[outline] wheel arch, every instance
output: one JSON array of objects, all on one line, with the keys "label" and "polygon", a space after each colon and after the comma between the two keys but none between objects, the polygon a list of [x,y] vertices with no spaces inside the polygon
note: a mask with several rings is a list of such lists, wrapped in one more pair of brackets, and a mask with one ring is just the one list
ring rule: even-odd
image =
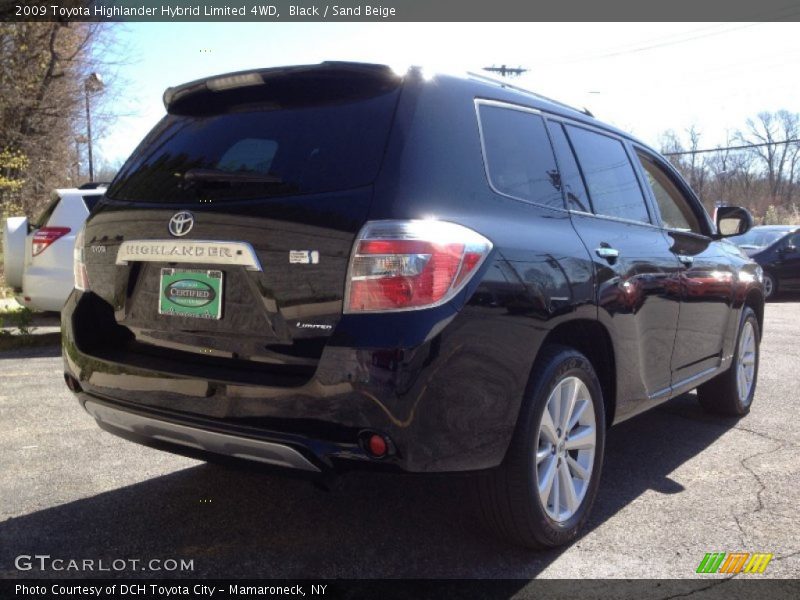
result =
[{"label": "wheel arch", "polygon": [[544,339],[539,352],[548,345],[557,344],[570,347],[584,354],[592,364],[600,382],[606,414],[605,419],[608,428],[614,421],[616,406],[616,359],[612,339],[607,329],[598,321],[587,319],[577,319],[562,323],[552,329]]},{"label": "wheel arch", "polygon": [[760,335],[763,335],[764,306],[765,300],[761,291],[755,288],[751,288],[745,296],[744,305],[751,308],[755,312],[758,322]]}]

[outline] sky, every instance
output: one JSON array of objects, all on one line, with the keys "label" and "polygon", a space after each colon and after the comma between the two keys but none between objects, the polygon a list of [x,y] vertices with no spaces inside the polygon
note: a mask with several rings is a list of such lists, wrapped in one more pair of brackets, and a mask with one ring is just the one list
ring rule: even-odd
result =
[{"label": "sky", "polygon": [[100,161],[119,165],[163,115],[162,93],[168,87],[206,76],[245,69],[336,60],[349,60],[397,65],[420,65],[445,72],[476,71],[486,66],[505,64],[530,70],[512,83],[581,108],[586,107],[599,119],[627,131],[658,148],[661,134],[669,128],[680,133],[694,124],[701,134],[701,147],[724,145],[729,135],[761,111],[787,110],[800,113],[800,24],[796,23],[459,23],[137,23],[116,25],[114,46],[100,59],[123,63],[113,69],[109,99],[102,111],[115,117],[95,142]]}]

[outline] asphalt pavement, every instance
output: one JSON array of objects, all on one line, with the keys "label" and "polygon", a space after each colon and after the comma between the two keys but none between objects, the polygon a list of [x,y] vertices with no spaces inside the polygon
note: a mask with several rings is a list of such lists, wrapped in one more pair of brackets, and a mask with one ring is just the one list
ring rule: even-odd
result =
[{"label": "asphalt pavement", "polygon": [[[697,578],[695,570],[706,552],[767,552],[775,555],[762,577],[800,578],[800,459],[800,303],[796,299],[768,304],[757,393],[751,414],[740,420],[713,417],[702,413],[694,394],[685,395],[611,429],[599,494],[586,534],[566,549],[537,553],[509,547],[483,530],[472,512],[466,480],[449,477],[416,477],[363,473],[344,476],[334,491],[321,490],[305,481],[219,467],[141,447],[100,431],[63,384],[60,349],[55,346],[0,352],[0,577],[165,576],[303,578],[606,578]],[[15,563],[20,555],[48,555],[53,558],[103,560],[192,560],[192,571],[142,572],[140,566],[105,573],[17,569]]]}]

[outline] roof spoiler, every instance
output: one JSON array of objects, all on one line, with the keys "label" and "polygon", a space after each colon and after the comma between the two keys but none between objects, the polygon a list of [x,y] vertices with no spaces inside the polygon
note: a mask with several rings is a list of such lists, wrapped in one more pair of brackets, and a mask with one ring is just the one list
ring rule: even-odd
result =
[{"label": "roof spoiler", "polygon": [[326,61],[318,64],[259,69],[218,75],[193,81],[177,86],[167,88],[163,95],[163,102],[167,112],[177,102],[195,94],[209,92],[218,92],[240,88],[259,86],[265,84],[269,79],[292,75],[333,72],[340,71],[371,73],[379,77],[383,76],[396,78],[397,74],[388,65],[350,62]]}]

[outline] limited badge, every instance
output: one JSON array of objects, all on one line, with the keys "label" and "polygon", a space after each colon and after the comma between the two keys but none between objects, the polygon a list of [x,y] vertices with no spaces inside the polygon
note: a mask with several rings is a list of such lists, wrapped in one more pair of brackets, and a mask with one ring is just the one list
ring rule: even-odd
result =
[{"label": "limited badge", "polygon": [[319,252],[315,250],[289,250],[289,264],[319,264]]}]

